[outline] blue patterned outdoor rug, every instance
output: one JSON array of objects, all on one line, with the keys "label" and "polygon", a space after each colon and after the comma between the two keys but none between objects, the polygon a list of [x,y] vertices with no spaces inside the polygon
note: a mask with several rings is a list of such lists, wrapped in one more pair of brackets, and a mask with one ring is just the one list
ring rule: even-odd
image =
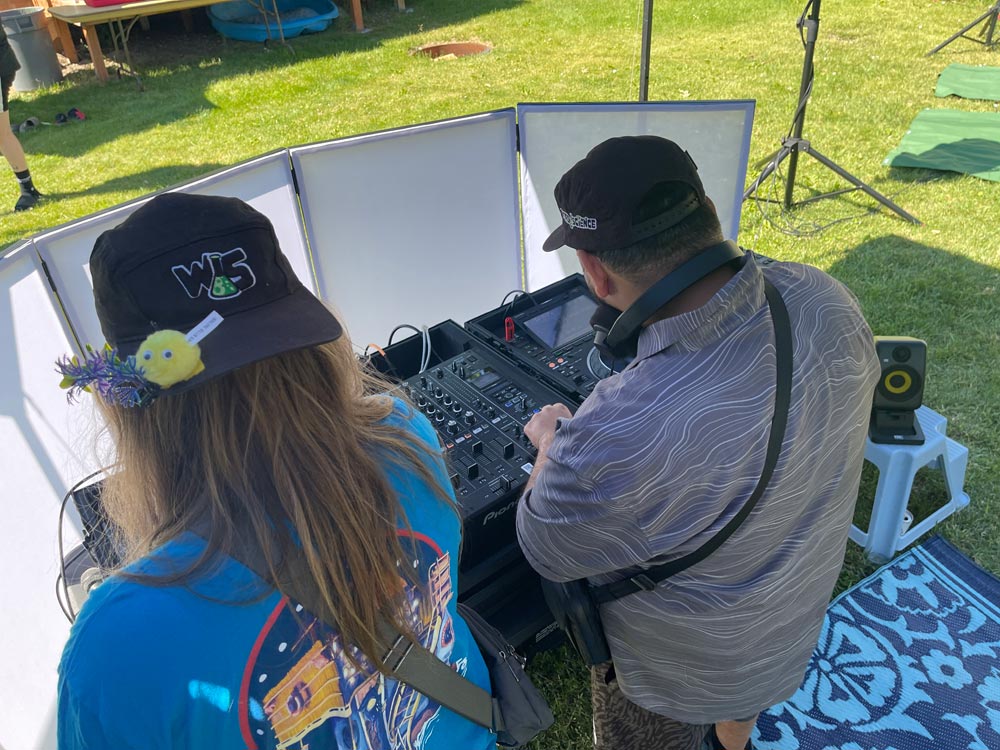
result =
[{"label": "blue patterned outdoor rug", "polygon": [[819,642],[799,691],[789,700],[759,717],[754,745],[761,750],[1000,750],[1000,580],[980,568],[938,536],[905,553],[840,596],[830,605]]}]

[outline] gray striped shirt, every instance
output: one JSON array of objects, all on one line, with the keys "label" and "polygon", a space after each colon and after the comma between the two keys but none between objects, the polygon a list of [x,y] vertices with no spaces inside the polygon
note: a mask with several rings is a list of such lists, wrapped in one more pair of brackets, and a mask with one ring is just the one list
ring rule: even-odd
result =
[{"label": "gray striped shirt", "polygon": [[563,581],[586,577],[599,584],[622,576],[613,572],[653,561],[661,562],[688,554],[706,542],[740,510],[760,479],[772,415],[776,375],[773,329],[763,290],[763,274],[780,290],[792,320],[794,373],[789,418],[782,452],[767,490],[749,518],[723,546],[703,562],[661,584],[657,591],[634,594],[601,608],[622,691],[633,703],[676,720],[698,724],[743,718],[787,698],[799,687],[842,564],[858,486],[871,401],[879,371],[871,333],[853,297],[841,284],[814,267],[781,262],[763,266],[751,253],[742,269],[702,308],[650,324],[640,335],[638,356],[625,371],[603,380],[571,419],[562,420],[534,489],[519,504],[517,522],[519,540],[530,563],[543,577]]}]

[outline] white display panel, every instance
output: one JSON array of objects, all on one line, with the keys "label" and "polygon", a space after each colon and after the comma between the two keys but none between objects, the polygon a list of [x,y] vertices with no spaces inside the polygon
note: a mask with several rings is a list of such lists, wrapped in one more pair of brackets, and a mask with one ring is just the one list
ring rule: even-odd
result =
[{"label": "white display panel", "polygon": [[[247,202],[270,219],[282,248],[298,278],[311,290],[317,291],[302,225],[287,152],[281,150],[174,187],[170,191],[236,197]],[[104,340],[93,303],[92,286],[88,263],[95,241],[101,233],[118,225],[154,195],[150,195],[129,203],[86,217],[35,237],[34,242],[47,266],[66,309],[66,313],[81,344],[102,345]]]},{"label": "white display panel", "polygon": [[[3,534],[0,552],[3,603],[0,607],[0,659],[5,677],[0,684],[0,747],[19,750],[55,749],[56,668],[70,626],[58,607],[54,592],[59,566],[57,525],[59,505],[67,489],[95,469],[92,447],[79,437],[91,433],[94,418],[87,404],[69,405],[54,368],[55,359],[72,351],[70,340],[30,242],[0,258],[0,476],[4,477],[0,500]],[[76,515],[70,515],[64,530],[67,550],[80,541]]]},{"label": "white display panel", "polygon": [[567,247],[547,254],[542,249],[542,243],[561,221],[552,191],[560,177],[592,148],[608,138],[625,135],[658,135],[675,141],[689,152],[697,165],[707,194],[715,202],[726,239],[737,238],[749,150],[754,106],[754,101],[721,101],[717,102],[664,102],[609,104],[522,104],[517,107],[521,149],[522,216],[527,290],[533,291],[580,270],[575,252]]},{"label": "white display panel", "polygon": [[339,311],[356,346],[372,342],[383,346],[396,324],[433,325],[449,318],[461,323],[499,304],[507,291],[521,288],[519,221],[514,110],[506,110],[291,149],[292,159],[300,190],[303,213],[323,298]]}]

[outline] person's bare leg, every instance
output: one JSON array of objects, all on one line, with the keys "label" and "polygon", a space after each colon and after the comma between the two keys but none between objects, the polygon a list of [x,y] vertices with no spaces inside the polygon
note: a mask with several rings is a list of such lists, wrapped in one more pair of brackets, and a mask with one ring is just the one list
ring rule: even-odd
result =
[{"label": "person's bare leg", "polygon": [[6,159],[14,172],[25,172],[28,168],[25,155],[20,143],[10,127],[9,111],[3,111],[0,115],[0,151]]},{"label": "person's bare leg", "polygon": [[744,750],[749,740],[758,718],[755,716],[752,720],[744,721],[725,721],[716,723],[715,727],[716,733],[720,741],[727,750]]},{"label": "person's bare leg", "polygon": [[14,207],[15,212],[28,210],[34,207],[41,197],[32,181],[23,149],[19,141],[11,129],[9,117],[9,111],[0,112],[0,150],[10,165],[19,184],[20,190],[20,195]]}]

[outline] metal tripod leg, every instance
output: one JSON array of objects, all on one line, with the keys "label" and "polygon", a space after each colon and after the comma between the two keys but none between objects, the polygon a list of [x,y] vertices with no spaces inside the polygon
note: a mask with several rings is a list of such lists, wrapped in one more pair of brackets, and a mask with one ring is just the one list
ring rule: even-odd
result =
[{"label": "metal tripod leg", "polygon": [[797,146],[798,151],[808,154],[861,190],[871,197],[909,222],[920,225],[922,223],[915,217],[853,175],[848,172],[831,160],[814,149],[808,141],[801,141]]},{"label": "metal tripod leg", "polygon": [[[997,17],[1000,12],[1000,0],[997,1],[987,11],[956,33],[928,52],[925,56],[931,56],[960,37],[989,47],[995,45],[994,34],[997,23]],[[967,36],[968,32],[985,21],[986,25],[980,36],[986,36],[984,41]]]},{"label": "metal tripod leg", "polygon": [[[842,194],[855,189],[861,190],[884,206],[911,223],[922,224],[918,219],[825,156],[814,149],[808,141],[802,139],[788,138],[783,141],[782,147],[775,158],[771,161],[761,174],[744,194],[744,201],[757,190],[761,183],[775,171],[780,163],[795,152],[808,154],[825,166],[852,184],[854,188],[835,191],[811,197],[796,205]],[[786,207],[793,205],[788,200]]]},{"label": "metal tripod leg", "polygon": [[767,160],[767,165],[761,173],[744,193],[742,200],[746,201],[773,172],[774,172],[784,159],[790,155],[791,149],[784,144],[779,150],[773,153]]}]

